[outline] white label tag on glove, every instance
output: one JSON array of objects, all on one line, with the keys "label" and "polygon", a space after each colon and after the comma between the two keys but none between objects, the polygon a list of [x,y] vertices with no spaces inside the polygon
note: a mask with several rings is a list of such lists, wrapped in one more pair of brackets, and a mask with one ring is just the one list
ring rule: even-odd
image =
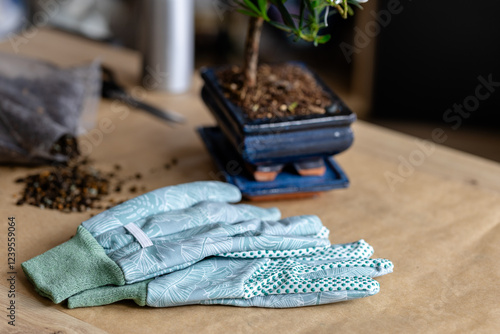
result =
[{"label": "white label tag on glove", "polygon": [[133,223],[130,223],[124,226],[124,227],[129,233],[133,235],[143,248],[145,248],[153,245],[152,241],[151,240],[138,226]]}]

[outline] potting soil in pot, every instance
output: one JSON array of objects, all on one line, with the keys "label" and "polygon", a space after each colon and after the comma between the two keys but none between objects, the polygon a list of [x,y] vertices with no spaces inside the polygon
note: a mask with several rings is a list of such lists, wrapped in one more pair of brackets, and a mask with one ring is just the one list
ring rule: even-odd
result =
[{"label": "potting soil in pot", "polygon": [[273,119],[300,115],[323,114],[327,111],[324,109],[332,104],[326,92],[317,83],[315,78],[301,67],[289,63],[276,65],[259,65],[257,76],[257,86],[248,88],[244,84],[244,78],[240,68],[235,66],[218,71],[217,76],[224,91],[225,96],[244,111],[248,118],[252,120],[259,119]]}]

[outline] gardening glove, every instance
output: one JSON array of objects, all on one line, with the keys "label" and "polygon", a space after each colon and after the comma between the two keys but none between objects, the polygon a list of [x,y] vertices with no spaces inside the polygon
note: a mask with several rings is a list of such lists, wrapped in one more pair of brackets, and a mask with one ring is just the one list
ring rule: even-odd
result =
[{"label": "gardening glove", "polygon": [[247,252],[229,253],[203,260],[187,268],[147,281],[121,287],[109,286],[85,291],[69,298],[67,307],[72,308],[103,305],[126,299],[132,299],[140,306],[167,307],[192,304],[221,304],[246,307],[253,306],[275,308],[296,307],[332,303],[374,295],[379,292],[380,284],[371,278],[392,272],[394,265],[387,259],[368,259],[373,253],[373,248],[361,239],[355,243],[335,245],[322,250],[316,250],[304,257],[301,252],[289,252],[289,256],[278,258],[266,258],[266,252]]},{"label": "gardening glove", "polygon": [[79,292],[107,285],[121,285],[134,283],[187,267],[206,257],[226,252],[242,251],[308,249],[329,246],[327,231],[316,217],[297,217],[279,221],[280,213],[278,209],[264,209],[247,205],[230,205],[223,202],[238,202],[241,197],[239,190],[232,185],[216,182],[197,182],[182,185],[163,188],[137,197],[104,212],[88,220],[78,227],[77,234],[69,241],[22,264],[23,270],[38,292],[58,303]]}]

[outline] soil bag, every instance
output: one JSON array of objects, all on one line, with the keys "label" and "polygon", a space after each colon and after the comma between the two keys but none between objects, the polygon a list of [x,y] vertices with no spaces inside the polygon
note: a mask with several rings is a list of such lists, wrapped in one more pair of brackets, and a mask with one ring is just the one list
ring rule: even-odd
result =
[{"label": "soil bag", "polygon": [[93,127],[100,95],[101,85],[101,74],[99,62],[95,61],[86,65],[64,69],[46,62],[13,55],[0,53],[0,164],[39,164],[57,162],[64,162],[78,154],[76,136],[84,133]]}]

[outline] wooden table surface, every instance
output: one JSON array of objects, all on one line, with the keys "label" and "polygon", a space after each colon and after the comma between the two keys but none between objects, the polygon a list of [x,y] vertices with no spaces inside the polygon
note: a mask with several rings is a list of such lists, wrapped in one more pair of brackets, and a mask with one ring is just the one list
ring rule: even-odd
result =
[{"label": "wooden table surface", "polygon": [[[26,168],[0,167],[0,246],[2,278],[0,285],[1,307],[0,327],[2,333],[165,333],[170,332],[247,333],[272,332],[276,333],[387,332],[431,333],[454,332],[500,333],[500,266],[500,165],[495,163],[413,138],[359,121],[354,126],[356,139],[354,146],[337,159],[352,180],[350,188],[327,193],[315,199],[260,203],[264,207],[279,206],[284,216],[316,213],[330,230],[332,243],[352,242],[363,238],[375,247],[375,256],[391,259],[395,265],[394,273],[378,278],[382,291],[373,297],[337,304],[282,310],[217,306],[189,306],[161,309],[142,307],[126,302],[100,307],[69,310],[64,304],[56,305],[36,294],[20,269],[21,263],[69,239],[81,222],[89,217],[89,212],[68,214],[26,206],[18,207],[14,197],[22,190],[13,180],[35,170]],[[193,128],[214,122],[199,98],[200,79],[196,77],[191,92],[176,96],[143,90],[138,86],[140,58],[136,52],[108,46],[49,30],[40,30],[19,46],[19,54],[45,59],[64,66],[79,64],[98,58],[119,73],[118,79],[147,101],[178,111],[187,117],[188,124],[171,128],[142,113],[131,110],[127,115],[107,100],[100,103],[99,119],[109,118],[114,130],[95,134],[94,143],[87,149],[98,168],[108,171],[117,163],[122,166],[121,176],[143,173],[143,179],[138,184],[149,190],[168,185],[217,178],[215,168]],[[7,238],[7,217],[16,217],[16,328],[7,324]],[[0,51],[14,52],[12,44],[8,40],[0,45]],[[162,167],[174,157],[179,163],[168,171]],[[442,128],[445,135],[453,129]],[[132,196],[125,191],[123,197]]]}]

